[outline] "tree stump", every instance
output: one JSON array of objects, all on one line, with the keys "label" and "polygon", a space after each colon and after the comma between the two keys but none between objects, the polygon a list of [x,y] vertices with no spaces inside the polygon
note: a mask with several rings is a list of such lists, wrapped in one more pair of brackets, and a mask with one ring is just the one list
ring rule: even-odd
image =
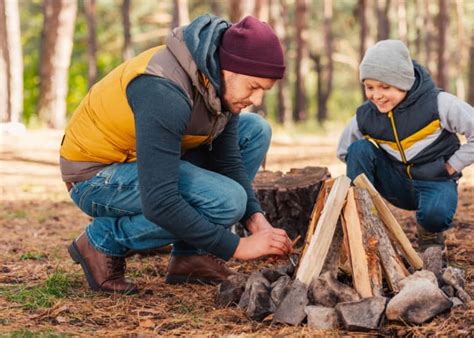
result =
[{"label": "tree stump", "polygon": [[257,173],[253,186],[257,197],[260,202],[268,220],[273,226],[284,229],[292,239],[301,234],[301,238],[297,245],[303,243],[311,215],[315,200],[321,187],[323,181],[331,177],[327,168],[319,167],[306,167],[301,169],[291,169],[288,173],[265,171]]}]

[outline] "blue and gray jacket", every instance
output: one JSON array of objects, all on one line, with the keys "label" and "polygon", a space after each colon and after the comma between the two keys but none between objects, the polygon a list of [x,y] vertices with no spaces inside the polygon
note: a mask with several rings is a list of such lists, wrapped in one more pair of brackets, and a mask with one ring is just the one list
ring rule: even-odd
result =
[{"label": "blue and gray jacket", "polygon": [[[447,161],[459,173],[474,161],[474,109],[451,94],[439,91],[435,86],[428,72],[421,66],[414,62],[416,81],[403,101],[394,109],[387,113],[380,113],[373,103],[367,101],[358,108],[356,115],[345,129],[339,141],[337,156],[344,161],[347,154],[347,150],[352,142],[364,138],[369,140],[382,149],[400,170],[409,178],[421,180],[444,180],[450,178],[444,165]],[[464,134],[469,142],[461,146],[456,133]]]}]

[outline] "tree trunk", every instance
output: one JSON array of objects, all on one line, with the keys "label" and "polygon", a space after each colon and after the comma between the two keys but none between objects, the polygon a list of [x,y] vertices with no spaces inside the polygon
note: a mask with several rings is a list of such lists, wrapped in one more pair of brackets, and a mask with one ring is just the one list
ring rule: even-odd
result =
[{"label": "tree trunk", "polygon": [[267,22],[269,21],[269,0],[256,0],[255,3],[253,11],[253,15],[262,21]]},{"label": "tree trunk", "polygon": [[[368,30],[367,15],[367,0],[358,0],[358,11],[357,9],[359,20],[360,26],[360,30],[359,39],[360,43],[359,47],[360,61],[362,61],[364,55],[367,48]],[[363,85],[361,86],[362,97],[365,101],[366,97]]]},{"label": "tree trunk", "polygon": [[445,90],[449,90],[448,75],[448,68],[446,63],[447,55],[447,39],[449,20],[449,0],[439,0],[439,13],[437,18],[438,34],[438,41],[437,52],[438,64],[437,85],[441,88]]},{"label": "tree trunk", "polygon": [[[290,45],[290,34],[288,34],[288,30],[290,29],[288,21],[288,11],[286,3],[286,0],[270,0],[269,3],[270,10],[269,23],[274,29],[278,37],[283,44],[285,55]],[[285,74],[284,78],[277,82],[277,121],[285,126],[290,126],[293,122],[292,118],[291,101],[288,78]]]},{"label": "tree trunk", "polygon": [[295,103],[293,113],[293,117],[294,121],[302,121],[306,119],[306,92],[304,79],[305,77],[304,63],[307,54],[306,45],[304,34],[307,27],[306,13],[307,11],[306,0],[296,0],[295,26],[296,28],[295,35],[296,45],[295,68],[296,77],[295,86]]},{"label": "tree trunk", "polygon": [[253,188],[257,198],[266,214],[267,219],[274,227],[285,229],[291,238],[295,238],[300,234],[302,239],[299,243],[302,243],[305,237],[313,208],[317,196],[323,181],[331,177],[327,168],[321,167],[306,167],[301,169],[291,169],[288,173],[265,171],[258,172],[253,184]]},{"label": "tree trunk", "polygon": [[390,0],[377,0],[376,5],[377,27],[377,40],[384,40],[389,38],[390,34],[390,21],[388,16],[388,12],[390,7]]},{"label": "tree trunk", "polygon": [[229,13],[230,21],[233,23],[238,22],[242,16],[242,12],[240,4],[241,1],[239,0],[230,0],[229,3]]},{"label": "tree trunk", "polygon": [[134,56],[133,47],[132,49],[131,31],[130,12],[131,0],[123,0],[121,11],[122,11],[122,15],[123,33],[124,41],[122,53],[123,60],[127,60]]},{"label": "tree trunk", "polygon": [[423,25],[426,14],[423,9],[423,0],[416,0],[416,16],[415,21],[416,33],[415,44],[416,58],[421,61],[421,49],[423,37],[423,32],[425,31],[425,27]]},{"label": "tree trunk", "polygon": [[425,15],[424,19],[425,39],[425,52],[426,54],[425,65],[429,70],[433,77],[434,73],[435,74],[434,70],[432,54],[433,52],[432,44],[434,35],[434,29],[432,13],[432,6],[433,8],[432,0],[424,0],[425,9],[424,11]]},{"label": "tree trunk", "polygon": [[222,16],[222,8],[219,0],[211,0],[210,3],[212,15],[213,14],[217,16]]},{"label": "tree trunk", "polygon": [[68,71],[70,63],[73,43],[74,26],[77,10],[77,0],[44,0],[43,5],[44,18],[41,45],[40,68],[40,91],[38,103],[38,111],[41,121],[48,126],[54,128],[64,128],[66,117],[66,101],[68,85]]},{"label": "tree trunk", "polygon": [[456,0],[457,27],[457,35],[458,39],[456,55],[457,60],[456,64],[459,68],[458,72],[456,72],[457,76],[456,81],[456,94],[461,100],[465,100],[465,88],[462,74],[463,74],[467,67],[467,63],[469,55],[469,43],[467,39],[463,22],[464,22],[464,0]]},{"label": "tree trunk", "polygon": [[469,65],[468,82],[469,86],[468,99],[467,98],[468,102],[471,106],[474,106],[474,33],[471,38],[471,44],[469,54]]},{"label": "tree trunk", "polygon": [[9,87],[9,60],[7,40],[7,35],[5,5],[5,0],[0,0],[0,122],[8,122],[10,119]]},{"label": "tree trunk", "polygon": [[323,33],[324,47],[325,55],[321,55],[324,53],[319,53],[311,55],[311,57],[314,61],[317,75],[317,120],[321,123],[327,119],[327,104],[332,90],[333,74],[333,42],[331,24],[333,15],[332,0],[324,0],[323,5],[323,25],[322,29]]},{"label": "tree trunk", "polygon": [[324,42],[326,53],[326,65],[324,75],[324,83],[326,84],[320,102],[318,102],[318,121],[323,122],[327,119],[328,115],[327,108],[327,104],[332,91],[333,75],[333,39],[331,25],[333,15],[332,0],[324,0],[323,5],[324,20],[323,22]]},{"label": "tree trunk", "polygon": [[[261,21],[268,22],[269,20],[269,5],[268,0],[256,0],[255,3],[253,10],[253,15]],[[257,106],[254,105],[252,108],[252,111],[262,116],[266,116],[267,114],[266,103],[265,99],[266,93],[264,93],[261,104]]]},{"label": "tree trunk", "polygon": [[407,12],[406,7],[407,5],[405,0],[398,0],[397,3],[398,23],[398,27],[399,39],[402,41],[408,46],[408,31]]},{"label": "tree trunk", "polygon": [[172,18],[171,28],[180,27],[180,26],[188,24],[190,22],[189,17],[189,10],[188,1],[186,0],[173,0],[173,20]]},{"label": "tree trunk", "polygon": [[230,8],[229,9],[230,14],[229,12],[230,22],[235,23],[239,21],[244,17],[253,13],[254,9],[254,2],[250,0],[230,0],[229,3]]},{"label": "tree trunk", "polygon": [[84,5],[87,22],[88,30],[88,44],[87,48],[88,70],[88,85],[90,89],[97,80],[97,60],[96,56],[97,52],[97,45],[96,22],[96,0],[84,0]]},{"label": "tree trunk", "polygon": [[16,1],[0,0],[0,36],[1,40],[0,45],[0,71],[2,73],[0,80],[0,98],[1,120],[11,122],[20,122],[23,109],[23,63],[21,41],[19,13],[18,4]]}]

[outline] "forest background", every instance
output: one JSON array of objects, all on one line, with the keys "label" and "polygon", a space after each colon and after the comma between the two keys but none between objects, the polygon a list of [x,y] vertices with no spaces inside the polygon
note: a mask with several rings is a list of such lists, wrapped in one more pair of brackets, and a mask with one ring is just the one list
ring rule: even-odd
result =
[{"label": "forest background", "polygon": [[[90,291],[80,268],[71,261],[66,248],[91,220],[73,204],[61,178],[58,163],[58,153],[64,126],[90,87],[123,61],[151,47],[162,44],[171,28],[184,24],[204,13],[216,14],[234,22],[251,13],[273,26],[281,40],[287,57],[287,75],[266,95],[263,106],[249,108],[267,116],[274,128],[272,143],[266,161],[266,169],[273,171],[317,165],[327,167],[334,177],[345,173],[345,165],[336,158],[335,151],[342,125],[353,115],[364,96],[358,78],[358,65],[365,50],[378,40],[389,38],[401,39],[408,45],[414,58],[428,67],[438,86],[474,104],[474,0],[231,0],[227,1],[165,0],[0,0],[0,234],[0,334],[15,337],[71,335],[110,336],[141,334],[200,336],[246,335],[251,336],[308,336],[316,334],[359,334],[345,331],[328,332],[311,330],[307,327],[286,327],[252,321],[238,307],[218,308],[214,304],[215,287],[202,285],[166,285],[164,277],[168,262],[167,253],[149,257],[134,256],[127,260],[127,275],[141,286],[140,294],[129,297],[99,295]],[[474,165],[464,169],[459,185],[459,202],[453,228],[446,233],[449,263],[465,271],[467,293],[474,294]],[[384,336],[474,336],[474,306],[458,307],[422,325],[387,323],[377,334]],[[414,212],[391,208],[412,243],[416,244],[416,220]],[[279,264],[263,259],[255,262],[229,261],[230,267],[244,274]]]},{"label": "forest background", "polygon": [[251,13],[271,25],[281,39],[287,58],[287,70],[285,78],[267,94],[262,107],[251,107],[251,110],[263,112],[275,125],[298,125],[300,131],[316,130],[327,121],[346,121],[364,99],[358,79],[358,65],[367,47],[382,39],[391,38],[400,39],[408,45],[413,57],[429,69],[438,86],[474,105],[474,0],[232,0],[228,1],[166,0],[159,1],[135,0],[0,0],[0,113],[2,122],[20,122],[30,127],[63,128],[90,87],[123,61],[153,46],[161,45],[171,28],[185,24],[203,13],[212,13],[234,22]]}]

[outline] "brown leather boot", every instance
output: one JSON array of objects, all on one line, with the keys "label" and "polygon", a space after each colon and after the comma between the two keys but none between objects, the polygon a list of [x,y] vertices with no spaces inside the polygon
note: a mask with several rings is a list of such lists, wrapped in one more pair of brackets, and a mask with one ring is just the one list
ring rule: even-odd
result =
[{"label": "brown leather boot", "polygon": [[69,253],[74,262],[80,264],[85,274],[88,283],[91,289],[95,291],[102,291],[108,293],[114,293],[133,294],[138,292],[137,286],[126,280],[124,276],[126,267],[125,257],[108,256],[96,250],[89,242],[84,231],[68,248]]},{"label": "brown leather boot", "polygon": [[165,282],[169,284],[197,283],[208,284],[217,284],[225,280],[228,276],[237,274],[225,266],[225,261],[214,256],[210,255],[194,255],[192,256],[171,256],[168,266]]}]

